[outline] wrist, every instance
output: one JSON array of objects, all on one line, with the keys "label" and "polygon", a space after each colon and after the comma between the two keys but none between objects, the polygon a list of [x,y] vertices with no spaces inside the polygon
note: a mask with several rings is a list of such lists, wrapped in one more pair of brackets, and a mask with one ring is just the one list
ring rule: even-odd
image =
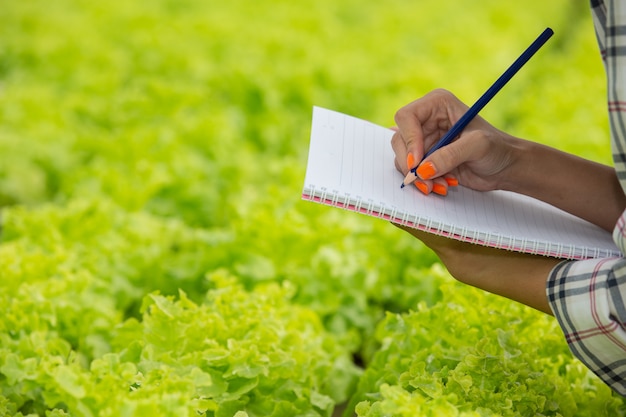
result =
[{"label": "wrist", "polygon": [[608,231],[612,230],[617,220],[626,207],[626,197],[613,167],[608,166],[537,143],[511,137],[506,141],[508,162],[499,177],[497,188],[526,195],[545,202],[599,226]]},{"label": "wrist", "polygon": [[532,142],[515,137],[509,136],[506,141],[507,151],[507,166],[501,173],[497,189],[505,190],[523,194],[528,194],[525,190],[529,184],[537,183],[538,179],[533,177],[541,176],[541,171],[533,168],[533,162],[535,157],[537,143]]}]

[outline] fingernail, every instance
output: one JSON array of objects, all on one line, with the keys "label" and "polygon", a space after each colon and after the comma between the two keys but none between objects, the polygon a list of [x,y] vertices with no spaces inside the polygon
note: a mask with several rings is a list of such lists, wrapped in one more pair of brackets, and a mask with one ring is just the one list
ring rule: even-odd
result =
[{"label": "fingernail", "polygon": [[446,196],[448,191],[446,186],[443,186],[445,185],[439,183],[435,183],[434,185],[433,183],[433,187],[432,191],[437,194],[444,196]]},{"label": "fingernail", "polygon": [[431,192],[430,191],[428,187],[425,183],[419,181],[415,181],[414,184],[423,194],[427,195]]},{"label": "fingernail", "polygon": [[433,163],[429,161],[428,162],[422,163],[417,169],[417,174],[423,179],[429,179],[433,177],[436,173],[436,169]]},{"label": "fingernail", "polygon": [[458,186],[459,182],[455,177],[446,177],[444,178],[448,185],[452,187]]},{"label": "fingernail", "polygon": [[413,156],[412,153],[409,153],[407,156],[407,165],[409,169],[409,170],[413,168],[415,164],[415,161]]}]

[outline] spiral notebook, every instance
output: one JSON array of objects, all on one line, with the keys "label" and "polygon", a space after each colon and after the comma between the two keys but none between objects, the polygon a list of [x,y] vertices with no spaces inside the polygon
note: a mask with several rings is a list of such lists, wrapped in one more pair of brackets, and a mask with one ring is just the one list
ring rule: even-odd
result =
[{"label": "spiral notebook", "polygon": [[613,241],[610,233],[590,223],[538,200],[522,195],[505,191],[478,192],[461,186],[451,188],[447,196],[424,195],[414,187],[399,188],[404,176],[394,167],[394,154],[389,143],[394,132],[370,122],[330,110],[314,106],[307,168],[302,195],[303,199],[356,212],[458,240],[506,250],[570,259],[580,259],[623,256]]}]

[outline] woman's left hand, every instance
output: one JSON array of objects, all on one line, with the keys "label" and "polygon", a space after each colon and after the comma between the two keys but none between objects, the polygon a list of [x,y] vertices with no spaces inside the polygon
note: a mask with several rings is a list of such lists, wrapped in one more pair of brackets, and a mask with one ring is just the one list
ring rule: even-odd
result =
[{"label": "woman's left hand", "polygon": [[562,259],[513,252],[460,241],[436,235],[400,225],[395,225],[416,237],[433,250],[439,257],[452,276],[462,282],[522,303],[551,315],[552,313],[547,300],[545,285],[550,272]]}]

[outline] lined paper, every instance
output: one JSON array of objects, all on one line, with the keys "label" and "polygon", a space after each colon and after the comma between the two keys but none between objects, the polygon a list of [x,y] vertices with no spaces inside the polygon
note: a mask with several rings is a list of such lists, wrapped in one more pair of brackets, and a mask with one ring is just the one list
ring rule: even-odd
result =
[{"label": "lined paper", "polygon": [[529,197],[505,191],[478,192],[461,186],[451,188],[447,196],[425,195],[412,186],[400,188],[404,176],[394,167],[394,154],[390,144],[393,131],[364,120],[319,107],[314,107],[308,160],[302,198],[308,200],[357,212],[455,239],[503,249],[570,259],[578,259],[621,256],[609,233],[594,225],[545,203]]}]

